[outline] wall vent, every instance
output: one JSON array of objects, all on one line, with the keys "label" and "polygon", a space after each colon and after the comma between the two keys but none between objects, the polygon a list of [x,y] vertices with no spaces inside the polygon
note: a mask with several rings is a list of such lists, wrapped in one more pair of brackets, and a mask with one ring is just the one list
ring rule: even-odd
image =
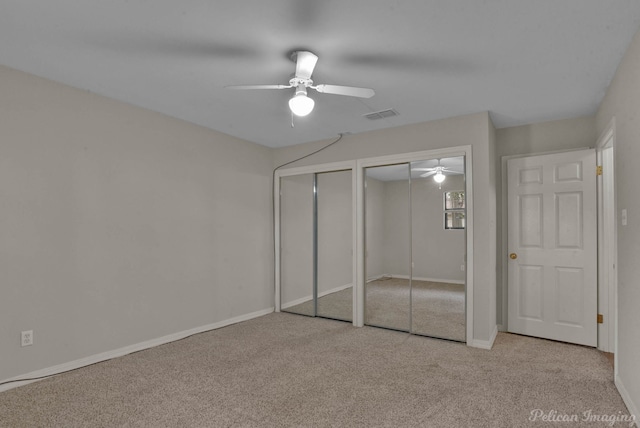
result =
[{"label": "wall vent", "polygon": [[398,116],[398,112],[393,109],[386,109],[388,110],[377,111],[379,112],[374,112],[363,115],[366,118],[370,120],[377,120],[391,117]]}]

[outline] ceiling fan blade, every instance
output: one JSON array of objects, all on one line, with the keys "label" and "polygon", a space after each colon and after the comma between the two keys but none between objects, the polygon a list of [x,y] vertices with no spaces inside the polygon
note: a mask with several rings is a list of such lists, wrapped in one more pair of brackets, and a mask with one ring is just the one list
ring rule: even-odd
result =
[{"label": "ceiling fan blade", "polygon": [[463,175],[464,173],[464,172],[452,170],[446,169],[442,171],[446,176],[446,174],[455,175]]},{"label": "ceiling fan blade", "polygon": [[296,64],[296,70],[295,77],[302,79],[310,79],[318,59],[316,55],[310,52],[306,51],[299,51],[294,53]]},{"label": "ceiling fan blade", "polygon": [[311,87],[321,93],[335,94],[340,95],[351,96],[363,98],[369,98],[375,95],[375,90],[368,88],[364,88],[344,86],[323,84]]},{"label": "ceiling fan blade", "polygon": [[435,171],[435,168],[412,168],[412,171]]},{"label": "ceiling fan blade", "polygon": [[292,86],[290,85],[230,85],[224,87],[228,89],[240,90],[263,89],[285,89],[292,88]]},{"label": "ceiling fan blade", "polygon": [[437,173],[435,172],[437,171],[430,171],[432,172],[428,172],[420,175],[421,178],[423,178],[431,176]]}]

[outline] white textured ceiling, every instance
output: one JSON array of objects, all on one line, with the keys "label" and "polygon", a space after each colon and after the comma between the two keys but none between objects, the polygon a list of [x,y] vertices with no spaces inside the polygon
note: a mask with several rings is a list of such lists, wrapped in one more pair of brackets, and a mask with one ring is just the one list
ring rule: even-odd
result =
[{"label": "white textured ceiling", "polygon": [[[345,132],[355,133],[489,110],[497,128],[594,114],[624,53],[640,23],[640,0],[341,0],[153,0],[1,0],[0,5],[0,64],[173,116],[267,146],[278,147],[330,138]],[[287,103],[292,90],[230,91],[224,85],[287,83],[295,65],[286,56],[298,47],[313,51],[320,57],[313,78],[316,83],[372,87],[377,95],[367,100],[310,92],[317,105],[309,117],[296,119],[293,129]],[[363,114],[390,108],[397,110],[400,116],[374,121],[363,118]]]}]

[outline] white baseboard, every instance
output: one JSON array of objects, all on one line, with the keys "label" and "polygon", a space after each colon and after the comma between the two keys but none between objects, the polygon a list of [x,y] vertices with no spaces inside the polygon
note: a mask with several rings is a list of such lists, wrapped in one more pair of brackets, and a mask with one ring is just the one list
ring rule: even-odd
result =
[{"label": "white baseboard", "polygon": [[483,349],[491,350],[492,348],[498,333],[498,329],[496,325],[488,341],[473,339],[472,340],[467,342],[467,346]]},{"label": "white baseboard", "polygon": [[286,309],[312,300],[314,296],[310,295],[285,303],[281,303],[281,309]]},{"label": "white baseboard", "polygon": [[8,390],[34,382],[41,379],[25,381],[17,381],[20,379],[27,379],[47,377],[115,358],[182,339],[191,335],[221,328],[226,326],[266,315],[273,312],[274,308],[273,307],[262,310],[207,325],[198,327],[131,345],[114,350],[108,351],[54,366],[38,370],[8,379],[4,380],[0,382],[12,382],[4,385],[0,385],[0,392]]},{"label": "white baseboard", "polygon": [[344,290],[352,287],[352,285],[353,284],[349,283],[323,292],[318,294],[318,297],[323,297],[330,294]]},{"label": "white baseboard", "polygon": [[[313,300],[313,295],[309,295],[304,297],[297,299],[293,301],[281,304],[281,309],[285,309],[294,306]],[[353,286],[350,282],[349,284],[342,285],[320,293],[318,293],[318,298],[323,297],[330,294],[344,290]]]},{"label": "white baseboard", "polygon": [[621,379],[617,374],[614,380],[615,385],[617,388],[630,414],[635,416],[636,427],[640,418],[640,410],[638,406],[638,403],[634,403],[630,396]]},{"label": "white baseboard", "polygon": [[464,285],[466,281],[462,280],[446,279],[438,278],[416,277],[417,276],[411,277],[408,275],[399,275],[394,274],[390,275],[382,275],[384,276],[394,278],[403,279],[407,279],[411,278],[412,280],[421,281],[435,282],[455,284],[459,284]]}]

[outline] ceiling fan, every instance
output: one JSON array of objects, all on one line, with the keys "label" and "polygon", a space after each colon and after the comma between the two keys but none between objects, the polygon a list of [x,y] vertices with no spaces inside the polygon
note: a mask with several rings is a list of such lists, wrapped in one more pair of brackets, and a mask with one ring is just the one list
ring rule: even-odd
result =
[{"label": "ceiling fan", "polygon": [[425,168],[413,168],[412,171],[426,171],[419,176],[422,178],[428,177],[434,175],[434,180],[438,183],[442,183],[445,179],[445,175],[462,175],[463,173],[452,168],[443,166],[440,163],[440,159],[438,159],[438,163],[435,167]]},{"label": "ceiling fan", "polygon": [[226,86],[226,88],[243,90],[252,89],[284,89],[295,88],[294,96],[289,101],[289,106],[293,114],[300,116],[306,116],[314,109],[315,101],[307,96],[307,89],[310,88],[322,93],[350,96],[362,98],[371,98],[375,93],[374,89],[346,86],[323,84],[315,85],[311,77],[318,60],[318,56],[308,51],[296,51],[291,54],[291,60],[296,63],[296,69],[295,74],[289,81],[289,85],[236,85]]}]

